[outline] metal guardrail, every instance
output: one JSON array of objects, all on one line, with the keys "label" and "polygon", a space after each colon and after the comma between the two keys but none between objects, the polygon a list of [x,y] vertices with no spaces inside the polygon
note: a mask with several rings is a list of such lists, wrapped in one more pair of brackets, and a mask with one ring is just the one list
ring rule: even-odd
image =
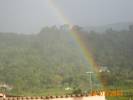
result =
[{"label": "metal guardrail", "polygon": [[34,99],[38,100],[36,99],[45,100],[51,99],[62,98],[79,98],[93,96],[106,96],[104,97],[109,96],[116,96],[114,97],[121,96],[126,97],[133,98],[133,93],[129,92],[121,91],[123,90],[116,90],[118,91],[114,90],[110,90],[106,91],[105,89],[105,91],[101,90],[102,91],[93,91],[93,92],[89,94],[90,93],[86,94],[71,94],[67,95],[55,96],[12,96],[6,95],[6,97],[0,97],[0,100],[36,100]]},{"label": "metal guardrail", "polygon": [[33,99],[36,100],[34,99],[38,100],[36,99],[45,100],[50,99],[63,98],[67,98],[71,97],[75,98],[76,97],[87,97],[90,95],[84,94],[71,94],[73,95],[69,95],[55,96],[20,96],[16,97],[18,96],[14,97],[16,96],[11,97],[13,96],[8,96],[5,98],[0,98],[0,100],[29,100]]}]

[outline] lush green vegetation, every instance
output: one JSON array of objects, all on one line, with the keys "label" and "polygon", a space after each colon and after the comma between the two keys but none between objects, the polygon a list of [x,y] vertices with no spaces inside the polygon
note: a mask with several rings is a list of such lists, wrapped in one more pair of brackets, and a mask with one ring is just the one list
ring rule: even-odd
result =
[{"label": "lush green vegetation", "polygon": [[[66,86],[72,88],[76,90],[81,89],[82,91],[89,90],[89,76],[84,73],[92,69],[91,68],[86,61],[80,48],[76,42],[75,42],[67,29],[68,27],[65,25],[59,29],[54,26],[52,27],[46,27],[41,30],[39,34],[32,34],[28,35],[24,34],[6,33],[0,33],[0,84],[5,83],[12,87],[12,90],[8,91],[10,94],[17,95],[54,95],[52,94],[58,95],[66,93],[71,93],[73,90],[65,91]],[[97,64],[106,66],[110,72],[103,72],[99,73],[99,78],[104,86],[104,88],[118,88],[127,89],[133,86],[133,54],[133,31],[131,26],[129,31],[118,31],[108,30],[102,34],[99,34],[93,31],[89,32],[85,32],[81,27],[75,26],[71,29],[74,29],[78,33],[85,44],[90,50],[93,55],[95,60],[96,60]],[[93,88],[100,88],[97,78],[93,76]]]},{"label": "lush green vegetation", "polygon": [[29,35],[9,33],[0,33],[0,82],[8,84],[8,85],[13,87],[13,88],[10,92],[17,95],[25,94],[40,94],[44,93],[49,90],[53,91],[57,89],[55,88],[63,89],[67,87],[82,87],[84,88],[89,86],[88,83],[88,79],[87,81],[88,76],[85,73],[89,68],[82,54],[77,45],[68,34],[68,32],[65,32],[61,30],[57,30],[55,26],[50,28],[45,28],[41,30],[41,32],[36,35]]}]

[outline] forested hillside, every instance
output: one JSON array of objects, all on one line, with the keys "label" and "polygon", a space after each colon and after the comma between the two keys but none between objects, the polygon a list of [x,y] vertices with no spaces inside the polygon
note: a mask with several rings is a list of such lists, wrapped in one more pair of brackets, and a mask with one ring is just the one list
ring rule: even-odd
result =
[{"label": "forested hillside", "polygon": [[[74,41],[70,35],[68,30],[65,30],[65,26],[59,29],[55,27],[46,27],[41,30],[40,33],[27,35],[26,34],[4,33],[0,33],[0,84],[6,84],[12,87],[12,90],[7,91],[12,94],[22,95],[29,94],[42,94],[47,91],[51,89],[60,89],[64,90],[65,87],[85,89],[89,89],[89,77],[84,73],[90,70],[90,66],[88,65],[78,44]],[[83,31],[76,26],[80,34],[85,41],[85,45],[92,49],[91,51],[98,65],[104,65],[111,71],[108,73],[100,73],[101,77],[100,76],[101,80],[106,80],[105,86],[110,87],[122,87],[130,86],[133,84],[133,60],[133,31],[131,26],[129,31],[115,31],[111,30],[107,31],[102,34],[99,34],[93,31],[89,33]],[[98,84],[96,79],[93,77],[94,86]],[[51,90],[51,93],[55,90]]]},{"label": "forested hillside", "polygon": [[22,93],[27,92],[31,93],[32,92],[39,93],[39,91],[43,91],[48,89],[62,87],[60,88],[71,87],[78,87],[76,86],[83,87],[79,85],[85,84],[85,86],[88,85],[86,81],[87,80],[86,76],[82,76],[89,68],[85,61],[81,51],[80,51],[78,47],[68,34],[68,33],[64,32],[60,30],[60,31],[55,28],[44,28],[36,35],[26,35],[22,34],[6,33],[0,33],[0,83],[3,84],[3,83],[8,84],[8,85],[13,87],[12,92],[19,94],[24,94]]},{"label": "forested hillside", "polygon": [[114,87],[121,87],[128,86],[130,87],[133,82],[133,62],[133,29],[132,25],[130,26],[128,31],[125,30],[121,31],[108,30],[107,28],[107,31],[103,32],[103,34],[99,34],[93,31],[88,35],[85,33],[84,37],[86,41],[91,48],[91,52],[92,52],[95,59],[98,65],[99,64],[101,66],[107,66],[110,71],[109,75],[110,77],[108,85],[112,85]]}]

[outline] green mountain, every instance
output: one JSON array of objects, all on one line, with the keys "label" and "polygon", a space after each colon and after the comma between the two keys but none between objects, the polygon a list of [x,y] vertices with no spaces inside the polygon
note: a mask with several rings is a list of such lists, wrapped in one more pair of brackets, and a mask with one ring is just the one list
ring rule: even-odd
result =
[{"label": "green mountain", "polygon": [[58,88],[58,87],[63,89],[68,86],[73,88],[77,86],[81,87],[83,87],[79,85],[82,83],[88,85],[88,83],[87,76],[84,75],[87,70],[89,70],[89,67],[84,58],[81,51],[80,51],[78,46],[67,32],[60,31],[56,29],[49,28],[48,30],[44,29],[39,33],[35,35],[31,34],[31,35],[4,33],[0,33],[0,83],[4,83],[12,86],[13,88],[11,92],[19,94],[23,94],[25,92],[30,92],[28,93],[34,92],[39,94],[38,91],[45,91],[52,88]]},{"label": "green mountain", "polygon": [[[91,69],[89,65],[86,61],[80,48],[76,42],[72,38],[69,31],[64,29],[59,29],[55,27],[45,27],[37,34],[33,34],[25,35],[27,34],[4,33],[0,33],[0,84],[6,84],[12,87],[13,89],[5,91],[10,94],[19,95],[37,95],[52,94],[56,94],[67,93],[63,88],[70,87],[73,89],[90,90],[89,77],[85,73],[86,71],[90,71]],[[76,26],[73,28],[81,37],[87,48],[89,48],[95,59],[97,64],[99,64],[99,68],[106,66],[109,72],[104,71],[97,74],[100,76],[95,77],[95,72],[92,78],[93,84],[93,89],[101,88],[99,84],[97,79],[101,80],[102,84],[107,88],[127,88],[132,87],[133,81],[133,61],[132,63],[133,57],[133,28],[131,25],[130,30],[120,31],[106,31],[105,34],[101,34],[94,32],[89,33],[82,30]]]}]

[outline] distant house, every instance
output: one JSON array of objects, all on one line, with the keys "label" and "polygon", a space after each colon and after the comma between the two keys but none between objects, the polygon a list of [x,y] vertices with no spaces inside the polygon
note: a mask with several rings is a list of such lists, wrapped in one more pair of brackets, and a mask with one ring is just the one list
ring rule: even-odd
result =
[{"label": "distant house", "polygon": [[72,88],[68,87],[66,87],[65,90],[72,90]]},{"label": "distant house", "polygon": [[0,84],[0,89],[4,89],[11,90],[13,87],[6,84]]},{"label": "distant house", "polygon": [[100,66],[99,72],[109,72],[111,71],[107,68],[109,67],[103,66],[101,68]]}]

